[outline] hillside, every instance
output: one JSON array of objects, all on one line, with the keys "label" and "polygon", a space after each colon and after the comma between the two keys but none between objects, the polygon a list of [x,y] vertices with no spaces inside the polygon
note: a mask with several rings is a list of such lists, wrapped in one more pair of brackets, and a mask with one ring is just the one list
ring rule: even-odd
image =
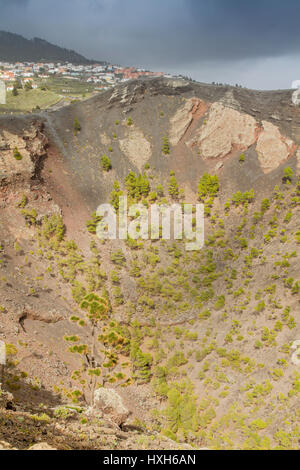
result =
[{"label": "hillside", "polygon": [[87,59],[74,51],[54,45],[40,38],[34,38],[29,40],[20,35],[4,31],[0,31],[0,61],[13,63],[16,62],[69,62],[75,64],[87,64],[95,62]]},{"label": "hillside", "polygon": [[[0,400],[0,439],[15,448],[26,448],[43,440],[58,449],[110,448],[131,449],[163,448],[256,449],[299,449],[300,383],[299,356],[300,333],[299,224],[300,181],[300,107],[292,104],[292,91],[263,92],[165,79],[150,79],[129,82],[88,100],[55,111],[25,116],[0,116],[0,337],[6,344],[7,358]],[[185,251],[185,240],[99,240],[95,233],[98,220],[94,212],[99,204],[111,201],[117,209],[117,196],[127,194],[129,203],[140,202],[146,209],[153,203],[203,203],[205,210],[205,245],[201,251]],[[27,425],[26,439],[15,424],[21,416]],[[95,391],[103,397],[91,406]],[[110,405],[104,406],[106,391],[112,398]]]}]

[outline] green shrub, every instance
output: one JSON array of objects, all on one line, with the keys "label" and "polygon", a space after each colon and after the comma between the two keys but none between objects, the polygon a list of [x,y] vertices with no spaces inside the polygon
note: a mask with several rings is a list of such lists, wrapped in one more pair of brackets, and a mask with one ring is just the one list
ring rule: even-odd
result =
[{"label": "green shrub", "polygon": [[224,308],[225,304],[225,296],[223,295],[221,296],[219,296],[214,306],[215,309],[218,310],[222,310],[220,309]]},{"label": "green shrub", "polygon": [[255,194],[253,189],[251,189],[251,190],[244,193],[243,193],[240,191],[239,191],[233,195],[232,200],[233,204],[237,207],[241,205],[246,205],[254,200]]},{"label": "green shrub", "polygon": [[132,341],[131,345],[130,356],[131,360],[133,361],[133,365],[134,371],[136,377],[139,381],[148,382],[151,377],[151,368],[153,361],[153,356],[149,353],[143,353],[140,348],[136,341]]},{"label": "green shrub", "polygon": [[102,218],[101,216],[97,216],[96,212],[93,212],[91,216],[91,219],[86,222],[86,226],[88,230],[88,232],[92,234],[96,234],[97,229],[97,225],[101,222]]},{"label": "green shrub", "polygon": [[176,351],[173,356],[169,359],[167,366],[169,368],[175,367],[179,367],[186,364],[188,362],[184,355],[185,354],[181,351]]},{"label": "green shrub", "polygon": [[265,301],[263,300],[259,302],[255,308],[256,312],[260,313],[265,310],[266,306]]},{"label": "green shrub", "polygon": [[198,431],[199,421],[199,417],[197,411],[196,397],[193,392],[193,387],[191,383],[186,381],[181,382],[173,385],[168,392],[168,405],[163,411],[163,415],[166,421],[167,428],[162,432],[167,436],[176,440],[179,436],[185,440],[188,434]]},{"label": "green shrub", "polygon": [[17,205],[17,207],[21,208],[25,208],[28,202],[28,198],[27,197],[23,192],[22,197],[20,201]]},{"label": "green shrub", "polygon": [[208,197],[215,197],[217,194],[219,190],[219,180],[217,175],[210,175],[206,173],[202,176],[198,186],[198,190],[199,200],[203,200]]},{"label": "green shrub", "polygon": [[110,202],[116,211],[118,211],[119,207],[119,197],[123,195],[123,193],[120,189],[120,187],[118,181],[115,181],[113,186],[113,190],[110,195]]},{"label": "green shrub", "polygon": [[124,254],[122,250],[120,249],[116,251],[111,253],[111,261],[115,264],[119,266],[124,266],[126,263],[126,259]]},{"label": "green shrub", "polygon": [[284,169],[283,183],[287,184],[291,184],[294,174],[293,170],[289,167],[288,167]]},{"label": "green shrub", "polygon": [[14,158],[19,161],[23,159],[23,157],[19,151],[17,147],[15,147],[13,153]]},{"label": "green shrub", "polygon": [[140,200],[141,196],[147,197],[150,191],[150,186],[149,181],[146,175],[138,174],[138,176],[136,176],[134,172],[130,171],[128,175],[125,179],[125,186],[127,190],[129,196],[135,200]]},{"label": "green shrub", "polygon": [[162,149],[162,153],[165,155],[169,155],[170,153],[170,146],[169,142],[168,137],[164,136],[163,139]]},{"label": "green shrub", "polygon": [[82,309],[87,311],[87,316],[94,325],[98,320],[103,320],[107,318],[107,314],[109,310],[108,302],[104,297],[100,297],[93,293],[92,293],[85,296],[82,301],[80,305]]},{"label": "green shrub", "polygon": [[205,310],[198,315],[198,318],[201,320],[206,320],[210,318],[211,317],[211,313],[210,310],[207,309]]},{"label": "green shrub", "polygon": [[74,133],[75,137],[78,133],[79,132],[81,131],[81,125],[78,119],[76,118],[75,117],[73,125],[74,131]]},{"label": "green shrub", "polygon": [[159,197],[163,197],[164,195],[164,190],[162,185],[160,184],[159,183],[156,189],[156,191]]},{"label": "green shrub", "polygon": [[53,214],[50,216],[46,216],[43,218],[42,225],[42,233],[45,238],[49,239],[53,237],[57,238],[57,240],[62,241],[65,233],[65,225],[64,225],[62,217],[58,214]]},{"label": "green shrub", "polygon": [[111,162],[111,160],[105,155],[104,154],[101,158],[101,165],[103,170],[108,172],[112,167]]},{"label": "green shrub", "polygon": [[268,199],[264,199],[261,204],[261,211],[263,215],[268,209],[269,209],[271,204],[270,205],[270,200]]},{"label": "green shrub", "polygon": [[171,176],[169,181],[169,185],[168,190],[170,196],[174,199],[175,199],[178,197],[179,193],[179,189],[177,181],[175,176]]},{"label": "green shrub", "polygon": [[120,287],[118,286],[114,288],[113,291],[114,298],[116,305],[122,305],[124,302],[124,298]]},{"label": "green shrub", "polygon": [[24,217],[26,222],[30,225],[35,225],[36,223],[37,213],[35,209],[30,210],[26,209],[22,209],[24,210],[21,210],[21,213]]},{"label": "green shrub", "polygon": [[76,281],[75,284],[72,289],[72,296],[74,300],[77,304],[80,304],[83,299],[87,294],[85,287],[80,284],[80,283]]}]

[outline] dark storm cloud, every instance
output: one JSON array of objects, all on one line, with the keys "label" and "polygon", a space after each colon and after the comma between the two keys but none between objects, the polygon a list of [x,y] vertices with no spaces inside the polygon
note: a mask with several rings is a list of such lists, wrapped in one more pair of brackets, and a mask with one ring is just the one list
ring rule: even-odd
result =
[{"label": "dark storm cloud", "polygon": [[[283,54],[291,54],[299,51],[300,43],[300,30],[299,26],[300,16],[300,0],[209,0],[204,9],[203,2],[195,0],[187,0],[186,4],[192,14],[193,28],[192,35],[200,48],[202,57],[235,59],[268,56],[277,56]],[[205,44],[201,45],[201,39]]]},{"label": "dark storm cloud", "polygon": [[7,8],[12,6],[16,6],[20,7],[24,6],[28,4],[30,0],[0,0],[0,8]]},{"label": "dark storm cloud", "polygon": [[229,64],[233,67],[241,62],[299,55],[300,47],[300,0],[117,0],[0,0],[0,28],[20,33],[28,37],[38,36],[67,47],[75,49],[89,57],[110,60],[115,63],[140,65],[158,69],[183,71],[195,70],[199,65],[216,68],[216,64]]},{"label": "dark storm cloud", "polygon": [[[99,49],[108,56],[112,55],[123,61],[131,58],[144,62],[145,55],[163,64],[172,65],[179,62],[189,62],[194,60],[235,59],[285,54],[300,50],[300,0],[242,0],[125,0],[9,0],[0,0],[0,8],[4,10],[4,18],[0,19],[0,26],[5,29],[5,21],[9,27],[13,21],[28,36],[33,36],[44,30],[48,34],[52,30],[51,39],[55,40],[56,24],[61,27],[65,23],[64,31],[59,32],[60,40],[66,39],[68,43],[80,41],[86,54],[96,56]],[[17,6],[22,7],[18,18]],[[28,15],[23,16],[26,5]],[[13,15],[9,19],[10,10]]]}]

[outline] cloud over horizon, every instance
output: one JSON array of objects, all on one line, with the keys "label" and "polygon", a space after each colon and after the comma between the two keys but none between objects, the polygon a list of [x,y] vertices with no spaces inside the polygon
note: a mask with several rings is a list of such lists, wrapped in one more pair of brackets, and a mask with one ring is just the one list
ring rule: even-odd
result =
[{"label": "cloud over horizon", "polygon": [[0,29],[11,31],[30,38],[37,36],[62,46],[74,49],[88,57],[120,64],[142,66],[157,70],[171,71],[185,74],[202,81],[214,81],[236,83],[241,83],[246,86],[260,88],[288,88],[293,80],[300,78],[300,0],[254,0],[248,2],[237,0],[126,0],[21,0],[0,0]]}]

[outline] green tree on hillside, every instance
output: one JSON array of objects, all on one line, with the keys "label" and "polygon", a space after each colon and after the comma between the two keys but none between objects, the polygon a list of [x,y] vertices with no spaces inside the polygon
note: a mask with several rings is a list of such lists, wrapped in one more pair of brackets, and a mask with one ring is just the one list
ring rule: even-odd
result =
[{"label": "green tree on hillside", "polygon": [[91,341],[92,339],[91,351],[90,364],[92,369],[90,370],[91,380],[91,396],[93,401],[95,388],[96,388],[97,377],[99,374],[97,369],[96,356],[96,337],[95,332],[99,321],[106,320],[108,315],[109,310],[109,306],[108,301],[104,297],[100,297],[93,293],[86,295],[80,305],[80,307],[88,313],[86,315],[89,321],[91,328]]},{"label": "green tree on hillside", "polygon": [[170,146],[169,141],[167,136],[164,136],[163,138],[162,153],[165,155],[169,155],[170,153]]},{"label": "green tree on hillside", "polygon": [[173,175],[170,177],[168,191],[170,196],[174,199],[175,199],[178,197],[179,193],[179,189],[176,177]]},{"label": "green tree on hillside", "polygon": [[195,432],[198,430],[199,416],[198,418],[196,398],[193,392],[193,385],[189,382],[183,381],[171,387],[168,392],[168,405],[162,414],[165,416],[167,427],[163,433],[172,439],[176,439],[179,434],[185,436],[186,433]]},{"label": "green tree on hillside", "polygon": [[200,180],[198,187],[198,191],[199,199],[203,200],[208,197],[215,197],[217,194],[219,190],[219,180],[217,175],[211,175],[207,173],[205,173]]},{"label": "green tree on hillside", "polygon": [[289,167],[288,167],[284,169],[283,183],[284,182],[286,184],[290,184],[292,181],[294,174],[293,170]]},{"label": "green tree on hillside", "polygon": [[104,155],[101,157],[101,161],[102,169],[107,172],[112,168],[111,161],[106,155]]},{"label": "green tree on hillside", "polygon": [[17,147],[15,147],[13,153],[14,158],[19,161],[22,160],[23,157],[19,151]]},{"label": "green tree on hillside", "polygon": [[147,197],[149,193],[150,189],[150,186],[149,181],[146,175],[144,174],[138,174],[138,176],[136,176],[134,172],[130,171],[128,175],[125,179],[125,184],[128,194],[131,198],[135,200],[139,200],[142,196]]},{"label": "green tree on hillside", "polygon": [[73,126],[74,130],[74,135],[76,136],[78,133],[79,132],[81,131],[81,125],[78,119],[76,118],[75,117]]},{"label": "green tree on hillside", "polygon": [[110,195],[110,202],[116,211],[118,211],[119,207],[119,197],[123,195],[123,193],[120,189],[120,186],[117,180],[114,182],[113,189],[113,190]]}]

